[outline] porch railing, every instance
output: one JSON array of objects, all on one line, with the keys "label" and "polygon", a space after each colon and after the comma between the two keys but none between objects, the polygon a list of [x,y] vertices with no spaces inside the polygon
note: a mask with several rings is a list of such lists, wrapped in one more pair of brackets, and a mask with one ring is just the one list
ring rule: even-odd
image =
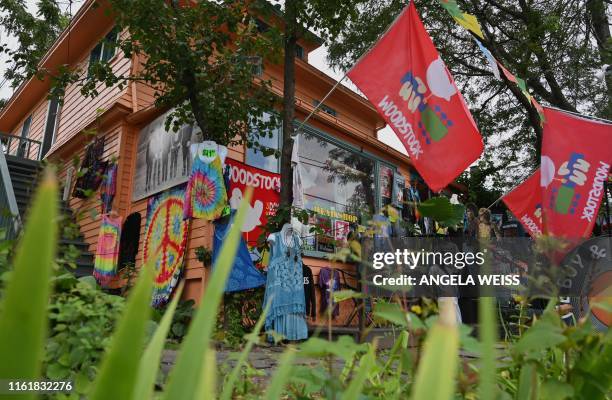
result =
[{"label": "porch railing", "polygon": [[11,179],[3,150],[0,154],[0,240],[7,240],[12,239],[16,236],[20,226],[20,217]]},{"label": "porch railing", "polygon": [[15,135],[8,134],[0,132],[0,144],[2,147],[2,153],[20,158],[21,158],[39,161],[41,159],[42,143],[39,141]]}]

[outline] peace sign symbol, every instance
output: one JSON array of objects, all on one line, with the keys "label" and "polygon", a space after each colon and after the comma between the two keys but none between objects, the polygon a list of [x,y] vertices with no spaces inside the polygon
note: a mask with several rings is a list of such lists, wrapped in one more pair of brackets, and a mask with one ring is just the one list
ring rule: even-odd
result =
[{"label": "peace sign symbol", "polygon": [[179,279],[187,240],[188,222],[183,220],[184,190],[177,190],[164,193],[150,201],[148,213],[148,221],[145,233],[144,263],[152,260],[155,268],[154,305],[159,305],[165,303]]}]

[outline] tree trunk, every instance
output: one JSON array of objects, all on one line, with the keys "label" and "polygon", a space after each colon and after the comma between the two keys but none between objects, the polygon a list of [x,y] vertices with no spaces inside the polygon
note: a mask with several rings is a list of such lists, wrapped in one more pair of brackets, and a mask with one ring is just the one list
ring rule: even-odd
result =
[{"label": "tree trunk", "polygon": [[285,3],[285,25],[284,46],[284,76],[283,99],[283,135],[280,164],[281,185],[280,202],[280,207],[288,207],[292,204],[293,198],[292,187],[293,185],[291,159],[293,148],[293,135],[294,131],[293,122],[295,118],[295,59],[297,39],[296,28],[297,28],[296,3],[297,0],[287,0]]},{"label": "tree trunk", "polygon": [[[612,65],[612,41],[606,10],[607,6],[603,0],[588,0],[587,7],[591,24],[595,35],[600,55],[601,65],[605,64]],[[605,112],[605,118],[612,118],[612,74],[605,74],[605,81],[607,88],[608,100]]]}]

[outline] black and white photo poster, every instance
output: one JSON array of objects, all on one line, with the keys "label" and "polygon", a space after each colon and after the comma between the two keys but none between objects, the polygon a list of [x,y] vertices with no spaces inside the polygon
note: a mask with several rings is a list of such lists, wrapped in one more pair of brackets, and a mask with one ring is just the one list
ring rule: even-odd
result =
[{"label": "black and white photo poster", "polygon": [[134,179],[133,201],[139,200],[187,181],[191,166],[190,152],[189,148],[190,144],[201,141],[199,130],[192,125],[184,125],[176,132],[165,130],[165,121],[170,110],[155,119],[141,129],[138,142],[136,168]]}]

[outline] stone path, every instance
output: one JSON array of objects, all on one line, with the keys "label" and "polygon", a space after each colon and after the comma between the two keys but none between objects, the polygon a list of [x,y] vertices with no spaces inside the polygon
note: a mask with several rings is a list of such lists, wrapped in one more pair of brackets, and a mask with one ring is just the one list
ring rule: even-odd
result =
[{"label": "stone path", "polygon": [[[262,383],[267,381],[278,366],[279,359],[283,351],[287,348],[283,346],[275,346],[259,345],[254,346],[248,358],[249,364],[254,368],[263,373],[261,377],[255,377],[255,383]],[[235,366],[239,351],[224,348],[216,349],[217,363],[221,369],[226,367],[228,371]],[[164,350],[162,358],[161,370],[167,375],[175,361],[178,351],[176,350]],[[298,365],[312,367],[322,367],[324,360],[320,360],[309,358],[303,358],[297,357],[294,364]],[[337,358],[332,366],[336,369],[341,369],[343,366],[343,361]]]}]

